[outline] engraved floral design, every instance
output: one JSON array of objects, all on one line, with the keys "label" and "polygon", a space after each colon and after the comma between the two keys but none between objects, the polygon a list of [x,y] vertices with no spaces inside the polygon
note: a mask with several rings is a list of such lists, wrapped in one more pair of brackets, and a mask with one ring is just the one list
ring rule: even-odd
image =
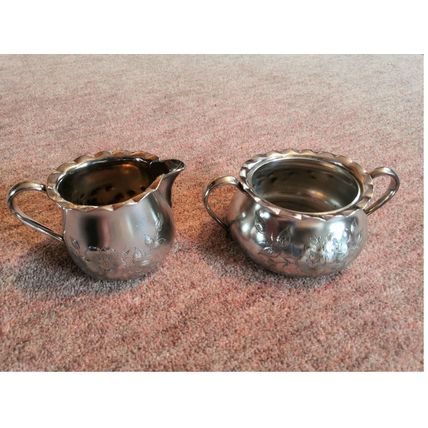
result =
[{"label": "engraved floral design", "polygon": [[128,273],[132,273],[136,274],[144,272],[147,268],[154,260],[153,251],[164,243],[166,239],[160,236],[162,225],[162,221],[160,217],[156,215],[155,222],[155,226],[156,232],[155,236],[144,235],[144,245],[123,250],[107,247],[100,248],[95,246],[90,246],[86,249],[82,249],[77,239],[71,238],[71,248],[77,257],[84,260],[90,269],[94,272],[100,275],[104,275],[119,268],[126,269]]},{"label": "engraved floral design", "polygon": [[286,270],[290,273],[297,273],[301,271],[309,274],[314,272],[321,273],[327,273],[344,268],[349,258],[349,256],[359,250],[363,237],[361,231],[355,218],[349,225],[338,223],[338,229],[330,232],[326,235],[319,235],[311,236],[308,241],[303,247],[293,244],[293,227],[291,224],[287,225],[277,234],[269,230],[268,221],[259,214],[256,219],[255,226],[256,232],[260,234],[262,247],[258,253],[263,258],[264,262],[270,269],[283,271]]},{"label": "engraved floral design", "polygon": [[117,258],[116,251],[112,248],[108,248],[88,247],[83,258],[91,267],[91,269],[100,273],[106,273],[116,268],[121,265],[120,254]]},{"label": "engraved floral design", "polygon": [[299,262],[300,267],[306,272],[317,271],[323,271],[327,272],[337,270],[344,268],[349,258],[350,254],[359,249],[363,238],[355,220],[352,223],[338,232],[331,232],[326,236],[315,236],[310,238],[308,243],[305,247],[303,255]]},{"label": "engraved floral design", "polygon": [[102,275],[119,268],[126,268],[127,272],[136,273],[141,272],[152,263],[152,250],[160,245],[160,241],[150,238],[151,245],[145,239],[145,246],[140,248],[136,247],[124,250],[123,251],[108,247],[101,248],[92,246],[83,251],[79,249],[79,244],[74,239],[73,248],[76,256],[84,260],[90,269],[95,272]]},{"label": "engraved floral design", "polygon": [[345,262],[348,254],[348,245],[346,241],[337,238],[330,234],[326,238],[317,236],[310,239],[305,252],[301,260],[304,261],[304,266],[310,270],[314,269],[318,270],[324,268],[322,266],[334,264],[340,265]]},{"label": "engraved floral design", "polygon": [[267,222],[261,217],[259,215],[255,223],[255,228],[257,232],[263,235],[264,239],[263,246],[258,254],[262,256],[265,262],[270,268],[277,269],[283,269],[296,262],[295,258],[290,255],[290,250],[292,235],[292,229],[291,225],[286,226],[276,237],[273,232],[269,233],[267,229]]}]

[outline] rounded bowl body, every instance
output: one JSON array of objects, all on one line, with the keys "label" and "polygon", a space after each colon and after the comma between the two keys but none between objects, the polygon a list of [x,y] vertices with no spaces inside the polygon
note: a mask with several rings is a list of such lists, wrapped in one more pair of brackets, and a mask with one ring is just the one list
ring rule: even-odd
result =
[{"label": "rounded bowl body", "polygon": [[367,239],[367,216],[361,208],[346,216],[339,215],[331,217],[327,220],[316,217],[307,217],[297,220],[291,216],[275,214],[268,210],[244,193],[236,191],[228,212],[228,219],[230,226],[230,233],[247,255],[257,263],[272,271],[293,276],[315,276],[331,274],[341,270],[347,266],[359,255]]},{"label": "rounded bowl body", "polygon": [[[220,176],[211,181],[205,189],[203,200],[208,213],[216,222],[230,233],[249,257],[262,266],[276,272],[294,276],[314,276],[332,274],[345,268],[359,255],[367,240],[367,217],[386,203],[394,196],[400,185],[399,177],[392,168],[378,167],[369,173],[358,164],[348,157],[325,152],[288,149],[284,151],[274,151],[256,156],[244,163],[240,171],[239,180],[233,176]],[[209,205],[209,196],[213,189],[230,184],[237,189],[229,207],[226,221],[222,220]],[[387,175],[390,179],[387,190],[373,203],[373,178]]]},{"label": "rounded bowl body", "polygon": [[64,241],[70,255],[76,264],[85,272],[98,279],[121,280],[133,279],[155,270],[165,258],[171,248],[174,237],[174,230],[172,210],[166,200],[154,191],[136,204],[123,206],[114,211],[96,210],[89,212],[84,212],[77,210],[64,210]]}]

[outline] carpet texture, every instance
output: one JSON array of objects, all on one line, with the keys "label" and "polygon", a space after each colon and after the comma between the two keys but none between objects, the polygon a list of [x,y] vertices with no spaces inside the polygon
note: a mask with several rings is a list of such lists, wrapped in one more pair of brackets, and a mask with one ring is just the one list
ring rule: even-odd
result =
[{"label": "carpet texture", "polygon": [[[202,370],[207,371],[240,370],[423,371],[423,56],[0,56],[0,370]],[[237,173],[242,163],[257,153],[289,148],[322,150],[348,155],[369,170],[382,165],[395,167],[403,183],[396,197],[369,218],[369,241],[358,259],[345,272],[321,279],[290,279],[264,270],[248,260],[205,211],[201,199],[203,188],[214,176]],[[21,224],[8,210],[5,201],[7,190],[16,182],[29,179],[45,182],[51,169],[82,154],[117,148],[146,150],[165,158],[179,158],[188,166],[172,189],[177,232],[176,243],[164,265],[155,273],[135,282],[102,282],[87,277],[71,262],[63,246]],[[59,231],[61,216],[58,208],[43,195],[28,193],[18,199],[23,210]],[[225,212],[232,190],[220,189],[211,197],[217,210]],[[388,180],[377,179],[376,196],[383,191]]]}]

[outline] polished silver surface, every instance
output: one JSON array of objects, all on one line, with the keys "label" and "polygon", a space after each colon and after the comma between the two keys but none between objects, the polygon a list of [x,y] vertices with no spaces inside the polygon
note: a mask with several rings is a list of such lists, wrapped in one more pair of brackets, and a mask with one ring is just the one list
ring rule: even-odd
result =
[{"label": "polished silver surface", "polygon": [[[292,276],[316,276],[334,273],[348,266],[360,253],[367,239],[367,216],[375,211],[392,198],[399,188],[399,178],[391,168],[382,167],[368,173],[358,164],[346,157],[323,152],[285,150],[257,156],[243,164],[239,180],[231,176],[219,177],[208,185],[204,193],[204,204],[211,217],[229,232],[249,257],[267,269]],[[231,185],[237,188],[225,220],[220,219],[209,206],[209,194],[215,187]],[[377,201],[373,202],[373,179],[386,174],[391,180],[388,189]]]},{"label": "polished silver surface", "polygon": [[[174,238],[174,226],[171,205],[171,190],[174,180],[184,168],[183,162],[176,160],[160,161],[158,157],[145,152],[135,152],[123,151],[111,152],[106,151],[91,155],[81,156],[74,161],[62,165],[49,175],[46,186],[38,183],[24,182],[17,184],[10,189],[7,200],[9,208],[23,223],[59,241],[64,242],[71,257],[82,270],[98,279],[129,279],[139,277],[155,269],[163,260],[170,249]],[[35,191],[46,192],[49,198],[55,201],[63,211],[63,233],[59,234],[30,218],[17,207],[15,197],[22,191]]]}]

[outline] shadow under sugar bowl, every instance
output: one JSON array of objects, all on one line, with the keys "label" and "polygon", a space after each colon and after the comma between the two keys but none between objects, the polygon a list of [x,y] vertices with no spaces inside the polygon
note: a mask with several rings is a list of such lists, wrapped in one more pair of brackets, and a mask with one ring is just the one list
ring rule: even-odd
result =
[{"label": "shadow under sugar bowl", "polygon": [[[240,181],[232,176],[219,177],[209,184],[204,193],[204,204],[212,218],[229,232],[249,257],[267,269],[292,276],[316,276],[330,274],[344,269],[358,256],[366,242],[368,230],[367,217],[392,198],[399,188],[399,178],[393,169],[385,167],[376,168],[369,174],[357,163],[347,157],[324,152],[286,150],[259,155],[244,163],[240,171]],[[231,185],[237,188],[224,221],[217,216],[209,205],[209,193],[215,188],[224,185]],[[390,182],[387,190],[378,200],[373,201],[373,179],[380,176],[390,176]]]},{"label": "shadow under sugar bowl", "polygon": [[[129,279],[139,277],[153,270],[163,261],[170,249],[174,238],[174,225],[171,204],[171,189],[175,179],[185,166],[180,160],[161,160],[156,156],[146,152],[114,151],[104,151],[93,155],[85,155],[62,165],[49,175],[46,186],[40,183],[32,182],[18,183],[10,189],[7,200],[10,210],[25,224],[65,244],[70,255],[76,264],[85,272],[98,279]],[[17,206],[15,197],[23,191],[36,191],[43,192],[63,210],[63,232],[59,234],[32,219],[22,212]]]}]

